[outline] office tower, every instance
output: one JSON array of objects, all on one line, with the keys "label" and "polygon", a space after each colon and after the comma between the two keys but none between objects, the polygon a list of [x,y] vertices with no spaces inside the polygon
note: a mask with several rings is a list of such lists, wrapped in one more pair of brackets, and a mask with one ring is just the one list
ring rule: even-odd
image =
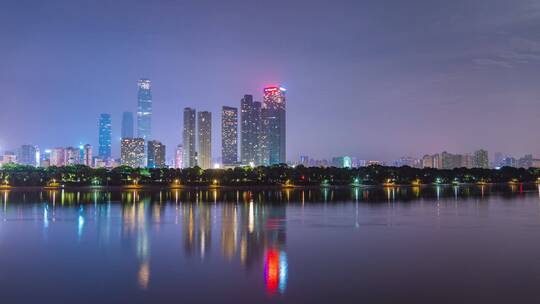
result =
[{"label": "office tower", "polygon": [[489,162],[488,155],[488,151],[481,149],[474,152],[473,161],[473,167],[478,168],[489,168]]},{"label": "office tower", "polygon": [[278,87],[268,87],[264,89],[262,113],[263,136],[262,143],[263,163],[268,165],[284,163],[286,162],[286,106],[285,89]]},{"label": "office tower", "polygon": [[78,148],[74,147],[67,147],[65,150],[65,164],[68,165],[75,165],[80,163],[80,152]]},{"label": "office tower", "polygon": [[225,165],[230,165],[238,163],[238,108],[224,106],[222,109],[222,163]]},{"label": "office tower", "polygon": [[211,119],[211,112],[206,111],[198,112],[198,155],[198,165],[204,169],[208,169],[212,167],[211,134],[212,134],[211,130],[212,126]]},{"label": "office tower", "polygon": [[50,166],[55,166],[59,167],[60,166],[64,166],[66,161],[65,150],[66,149],[58,147],[52,149],[50,155]]},{"label": "office tower", "polygon": [[262,161],[261,148],[261,103],[253,101],[253,95],[245,95],[241,100],[240,118],[241,132],[241,151],[240,160],[242,164],[247,165],[249,164],[260,165]]},{"label": "office tower", "polygon": [[86,144],[83,148],[83,155],[82,164],[91,167],[93,166],[93,162],[92,147],[90,144]]},{"label": "office tower", "polygon": [[188,168],[193,167],[197,165],[196,160],[196,146],[195,142],[196,134],[196,113],[195,109],[189,108],[185,108],[183,115],[183,167]]},{"label": "office tower", "polygon": [[131,112],[123,112],[122,120],[121,137],[122,138],[133,138],[134,136],[134,122],[133,113]]},{"label": "office tower", "polygon": [[143,138],[126,138],[121,140],[121,164],[127,166],[134,167],[132,168],[144,167],[145,159],[145,142]]},{"label": "office tower", "polygon": [[17,159],[19,164],[27,165],[32,166],[36,166],[39,164],[36,160],[36,156],[37,150],[36,146],[25,144],[20,147]]},{"label": "office tower", "polygon": [[183,167],[183,147],[182,145],[178,145],[175,152],[175,160],[174,167],[178,169],[184,168]]},{"label": "office tower", "polygon": [[111,129],[111,118],[110,114],[101,114],[99,122],[99,157],[103,159],[107,159],[111,157],[111,134],[112,130]]},{"label": "office tower", "polygon": [[147,166],[150,168],[165,168],[165,163],[166,147],[161,142],[154,140],[150,140],[152,141],[148,141],[147,145],[148,149],[147,154]]},{"label": "office tower", "polygon": [[140,79],[138,82],[138,97],[137,120],[137,137],[142,138],[146,141],[151,138],[151,131],[152,109],[152,101],[151,84],[150,80],[146,79]]}]

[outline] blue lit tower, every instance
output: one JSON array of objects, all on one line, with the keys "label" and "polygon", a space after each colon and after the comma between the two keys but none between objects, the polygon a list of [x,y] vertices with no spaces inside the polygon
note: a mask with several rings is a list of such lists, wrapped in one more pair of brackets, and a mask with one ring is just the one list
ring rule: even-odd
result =
[{"label": "blue lit tower", "polygon": [[107,159],[111,157],[111,118],[110,114],[100,114],[99,125],[99,157],[103,159]]},{"label": "blue lit tower", "polygon": [[122,120],[121,137],[122,138],[134,138],[134,124],[133,113],[131,112],[123,112]]},{"label": "blue lit tower", "polygon": [[140,79],[138,82],[138,98],[137,121],[137,137],[142,138],[146,141],[151,139],[151,130],[152,108],[152,103],[151,84],[150,80],[146,79]]}]

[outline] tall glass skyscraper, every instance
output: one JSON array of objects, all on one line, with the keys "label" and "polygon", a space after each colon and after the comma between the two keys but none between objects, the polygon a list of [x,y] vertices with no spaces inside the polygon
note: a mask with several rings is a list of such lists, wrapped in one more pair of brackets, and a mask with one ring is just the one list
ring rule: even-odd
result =
[{"label": "tall glass skyscraper", "polygon": [[234,164],[238,162],[238,108],[223,106],[222,111],[222,163],[228,165]]},{"label": "tall glass skyscraper", "polygon": [[183,167],[187,168],[196,166],[196,148],[195,144],[196,132],[196,110],[191,108],[185,108],[183,115]]},{"label": "tall glass skyscraper", "polygon": [[211,128],[212,130],[211,116],[211,112],[206,111],[198,112],[198,165],[203,169],[208,169],[212,167],[212,146],[211,139],[212,135]]},{"label": "tall glass skyscraper", "polygon": [[278,87],[268,87],[264,89],[262,114],[263,128],[263,134],[264,134],[262,142],[263,148],[263,164],[268,165],[284,163],[286,162],[286,106],[285,89]]},{"label": "tall glass skyscraper", "polygon": [[110,114],[100,114],[99,125],[99,157],[103,159],[107,159],[111,157],[111,118]]},{"label": "tall glass skyscraper", "polygon": [[137,137],[142,138],[146,141],[151,139],[151,131],[152,109],[152,101],[151,84],[150,80],[146,79],[140,79],[138,82],[138,98],[137,121]]},{"label": "tall glass skyscraper", "polygon": [[122,138],[133,138],[134,136],[134,120],[133,113],[131,112],[123,112],[122,120],[121,137]]},{"label": "tall glass skyscraper", "polygon": [[262,164],[261,145],[261,103],[253,101],[253,95],[245,95],[241,100],[241,111],[240,115],[241,133],[241,162],[245,165],[252,163],[256,165]]}]

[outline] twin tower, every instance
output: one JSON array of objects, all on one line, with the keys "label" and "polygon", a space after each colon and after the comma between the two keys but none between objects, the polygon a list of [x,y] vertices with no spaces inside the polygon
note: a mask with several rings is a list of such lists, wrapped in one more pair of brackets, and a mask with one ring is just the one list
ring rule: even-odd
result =
[{"label": "twin tower", "polygon": [[[263,89],[263,103],[254,101],[252,95],[246,95],[241,99],[240,112],[240,119],[238,119],[238,108],[223,106],[221,116],[221,128],[222,142],[221,149],[223,166],[230,167],[244,165],[249,165],[253,166],[286,163],[286,105],[285,88],[272,86]],[[212,168],[212,116],[210,112],[204,111],[198,113],[192,108],[185,108],[183,116],[184,121],[183,138],[182,167],[189,167],[198,166],[204,169]],[[238,145],[240,141],[240,157],[238,157]],[[196,148],[196,136],[198,143]]]}]

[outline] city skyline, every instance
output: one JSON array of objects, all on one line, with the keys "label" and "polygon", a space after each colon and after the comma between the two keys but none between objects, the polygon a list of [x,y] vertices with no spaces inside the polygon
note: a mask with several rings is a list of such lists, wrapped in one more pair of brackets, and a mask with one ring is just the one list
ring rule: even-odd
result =
[{"label": "city skyline", "polygon": [[[77,145],[82,142],[98,147],[94,129],[96,117],[101,113],[111,113],[113,126],[113,155],[119,155],[121,114],[125,111],[136,112],[136,81],[141,78],[152,79],[152,133],[169,148],[180,143],[182,108],[192,107],[218,113],[223,105],[235,106],[243,95],[252,93],[259,102],[263,87],[280,84],[288,89],[287,96],[292,101],[288,107],[288,154],[290,160],[306,153],[316,158],[330,158],[335,155],[357,155],[367,159],[391,160],[404,155],[419,155],[441,151],[473,151],[481,148],[517,155],[528,153],[540,156],[540,144],[517,135],[525,130],[537,128],[536,118],[540,114],[535,106],[540,92],[536,85],[540,44],[535,34],[538,6],[530,1],[453,1],[440,10],[436,4],[418,0],[393,4],[395,9],[387,10],[385,4],[377,1],[310,1],[306,12],[304,1],[283,4],[288,9],[276,11],[262,9],[255,3],[240,1],[214,5],[219,15],[209,12],[209,4],[164,2],[159,7],[143,2],[116,1],[105,7],[89,2],[83,11],[73,2],[54,0],[53,5],[37,2],[30,11],[8,0],[1,19],[6,43],[0,52],[2,99],[5,111],[1,113],[0,147],[5,150],[29,143],[42,147]],[[213,115],[213,153],[220,151],[219,117]],[[239,16],[257,16],[263,20],[280,20],[270,27],[267,22],[257,22],[248,28]],[[261,34],[271,31],[281,34],[262,39]],[[20,117],[25,117],[25,124],[21,126]],[[409,23],[411,15],[419,17]],[[41,132],[47,125],[47,134]]]}]

